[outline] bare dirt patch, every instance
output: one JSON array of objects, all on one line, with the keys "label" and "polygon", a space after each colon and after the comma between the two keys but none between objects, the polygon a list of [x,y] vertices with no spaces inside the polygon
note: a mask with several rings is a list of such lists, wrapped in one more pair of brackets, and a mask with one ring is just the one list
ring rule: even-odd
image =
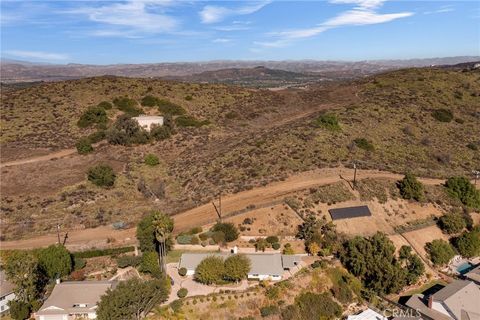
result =
[{"label": "bare dirt patch", "polygon": [[427,255],[425,248],[426,243],[430,242],[436,239],[442,239],[446,241],[449,240],[448,236],[443,233],[436,225],[432,225],[432,226],[413,231],[407,232],[403,234],[403,235],[414,249],[426,259]]},{"label": "bare dirt patch", "polygon": [[[302,219],[289,207],[285,205],[278,205],[270,207],[254,210],[250,212],[226,219],[229,222],[231,222],[238,226],[239,225],[246,229],[240,232],[242,235],[249,236],[263,236],[267,235],[288,236],[294,236],[297,231],[297,226],[302,223]],[[251,220],[252,224],[244,224],[244,220]]]}]

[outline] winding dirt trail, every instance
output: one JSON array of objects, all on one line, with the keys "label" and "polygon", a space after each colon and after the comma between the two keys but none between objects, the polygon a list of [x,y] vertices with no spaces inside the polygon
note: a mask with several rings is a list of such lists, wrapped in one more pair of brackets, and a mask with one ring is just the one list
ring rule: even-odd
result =
[{"label": "winding dirt trail", "polygon": [[[45,155],[22,159],[11,161],[0,163],[0,168],[22,165],[32,163],[47,161],[60,158],[66,157],[72,155],[79,155],[76,148],[71,149],[65,149],[51,153]],[[99,147],[106,144],[104,140],[91,145],[95,148]]]},{"label": "winding dirt trail", "polygon": [[[252,205],[259,206],[266,203],[281,199],[294,192],[316,186],[334,183],[345,179],[352,180],[354,170],[345,168],[328,168],[326,169],[319,169],[298,174],[290,177],[284,181],[272,183],[266,186],[228,195],[222,196],[222,210],[224,214],[245,208]],[[135,228],[117,231],[108,226],[94,228],[96,229],[74,230],[68,232],[67,247],[74,249],[83,248],[105,244],[107,238],[114,239],[117,244],[132,244],[135,240]],[[211,202],[178,214],[173,217],[175,222],[175,232],[186,230],[196,226],[206,225],[215,221],[217,217]],[[44,247],[57,242],[57,234],[50,234],[28,239],[0,242],[0,249],[26,249]],[[403,175],[386,172],[370,170],[357,171],[357,179],[372,178],[380,178],[401,179]],[[445,181],[440,179],[420,178],[421,182],[428,185],[442,184]]]}]

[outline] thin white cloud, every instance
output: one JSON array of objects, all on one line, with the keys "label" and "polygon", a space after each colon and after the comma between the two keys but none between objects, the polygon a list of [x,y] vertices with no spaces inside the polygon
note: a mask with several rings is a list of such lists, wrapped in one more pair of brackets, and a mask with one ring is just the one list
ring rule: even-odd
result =
[{"label": "thin white cloud", "polygon": [[64,54],[47,52],[37,51],[12,50],[7,50],[9,51],[5,51],[5,54],[15,57],[19,58],[30,59],[36,59],[46,61],[51,61],[68,60],[70,55]]},{"label": "thin white cloud", "polygon": [[202,23],[208,24],[215,23],[219,22],[231,16],[246,15],[251,14],[258,11],[271,2],[269,1],[264,1],[256,3],[247,5],[235,8],[229,8],[220,6],[212,5],[208,5],[204,7],[199,13]]},{"label": "thin white cloud", "polygon": [[213,42],[216,43],[228,43],[232,41],[232,39],[224,38],[216,38],[218,39],[214,39]]},{"label": "thin white cloud", "polygon": [[378,24],[389,22],[398,19],[411,16],[415,13],[411,12],[387,13],[388,14],[379,13],[378,10],[386,0],[332,0],[331,3],[338,4],[352,4],[356,5],[353,9],[343,12],[336,16],[314,27],[276,32],[267,34],[278,39],[274,40],[253,43],[265,47],[283,47],[288,45],[295,40],[313,37],[330,29],[346,26],[356,26]]},{"label": "thin white cloud", "polygon": [[153,34],[170,32],[176,29],[179,25],[179,21],[174,17],[164,13],[164,8],[172,3],[171,1],[153,1],[132,0],[122,3],[116,3],[100,6],[85,6],[67,11],[67,13],[74,14],[82,14],[87,16],[89,20],[98,23],[108,25],[111,29],[100,30],[92,33],[92,35],[105,36],[118,36],[123,33],[130,38],[144,34]]},{"label": "thin white cloud", "polygon": [[454,11],[454,7],[450,5],[446,5],[448,6],[443,6],[436,10],[432,11],[427,11],[423,13],[426,15],[442,13],[445,13]]}]

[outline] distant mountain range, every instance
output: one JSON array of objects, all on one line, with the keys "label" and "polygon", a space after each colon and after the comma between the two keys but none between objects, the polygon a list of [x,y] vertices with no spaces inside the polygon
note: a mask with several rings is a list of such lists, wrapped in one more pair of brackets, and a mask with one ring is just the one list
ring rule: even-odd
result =
[{"label": "distant mountain range", "polygon": [[272,78],[273,82],[288,83],[290,79],[302,79],[307,81],[330,80],[356,78],[384,71],[408,67],[421,67],[435,65],[450,65],[478,61],[480,57],[470,56],[457,57],[399,60],[376,60],[351,62],[345,61],[321,61],[311,60],[289,61],[219,61],[137,64],[94,65],[76,64],[59,65],[2,59],[0,63],[1,69],[1,82],[49,81],[55,81],[107,75],[130,77],[148,77],[174,79],[183,81],[206,82],[228,82],[240,85],[245,78]]}]

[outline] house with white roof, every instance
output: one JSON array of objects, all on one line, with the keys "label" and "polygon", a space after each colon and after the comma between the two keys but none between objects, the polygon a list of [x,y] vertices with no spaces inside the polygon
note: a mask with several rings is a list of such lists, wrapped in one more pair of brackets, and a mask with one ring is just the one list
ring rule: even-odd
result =
[{"label": "house with white roof", "polygon": [[370,309],[367,309],[358,314],[354,315],[349,315],[347,318],[347,320],[388,320],[388,318],[369,308]]},{"label": "house with white roof", "polygon": [[[268,280],[277,281],[281,280],[285,271],[293,268],[301,262],[301,255],[283,255],[279,253],[251,253],[249,254],[244,254],[250,261],[250,270],[248,274],[248,279],[257,280]],[[179,268],[185,268],[187,271],[186,275],[193,276],[197,267],[203,259],[209,256],[218,256],[225,259],[232,255],[232,253],[183,253],[179,263]]]},{"label": "house with white roof", "polygon": [[15,287],[11,282],[7,280],[5,272],[2,270],[0,270],[0,314],[2,314],[9,310],[8,302],[15,299],[15,295],[14,291]]},{"label": "house with white roof", "polygon": [[35,320],[59,320],[88,319],[96,319],[96,309],[102,295],[106,293],[108,289],[114,289],[117,283],[110,281],[65,281],[67,282],[57,283],[49,297],[35,314]]},{"label": "house with white roof", "polygon": [[141,115],[139,116],[131,118],[135,120],[138,122],[139,126],[149,132],[153,127],[154,126],[163,126],[164,122],[164,117],[162,116],[153,116]]}]

